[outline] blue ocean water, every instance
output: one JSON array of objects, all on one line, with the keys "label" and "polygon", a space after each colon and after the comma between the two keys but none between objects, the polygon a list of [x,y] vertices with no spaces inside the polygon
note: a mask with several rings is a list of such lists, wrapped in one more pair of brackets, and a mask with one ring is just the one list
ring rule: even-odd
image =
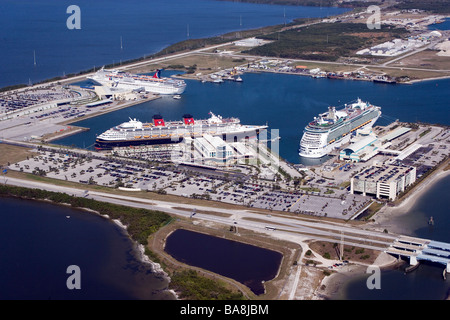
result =
[{"label": "blue ocean water", "polygon": [[[70,0],[1,0],[0,5],[0,62],[0,87],[22,83],[33,83],[46,79],[113,63],[118,64],[122,61],[141,57],[155,53],[170,45],[183,40],[215,36],[229,32],[285,23],[301,17],[324,17],[344,12],[349,9],[335,8],[266,5],[210,0],[154,0],[150,1],[132,0],[127,1],[109,0],[79,0],[75,2]],[[66,23],[73,13],[66,8],[75,4],[80,8],[80,29],[68,29]]]},{"label": "blue ocean water", "polygon": [[[22,83],[34,83],[42,80],[112,63],[119,64],[123,61],[156,53],[168,45],[190,38],[203,38],[234,31],[284,23],[300,17],[324,17],[347,11],[347,9],[261,5],[209,0],[154,0],[150,1],[86,0],[71,1],[65,0],[1,0],[0,5],[0,75],[0,87]],[[0,262],[0,299],[168,299],[165,280],[154,276],[149,267],[136,259],[131,242],[117,226],[95,215],[53,205],[16,199],[0,198],[2,222],[0,236],[2,258]],[[80,265],[82,290],[72,291],[66,288],[67,268],[71,264]],[[81,30],[69,30],[65,24],[71,13],[65,11],[72,4],[78,5],[81,11]]]},{"label": "blue ocean water", "polygon": [[[35,300],[52,300],[119,299],[124,300],[133,299],[174,299],[173,295],[166,291],[168,280],[152,272],[152,268],[138,260],[130,239],[117,225],[107,219],[91,213],[42,202],[0,197],[1,210],[0,215],[1,222],[0,227],[0,300],[28,299]],[[72,265],[78,266],[80,271],[80,289],[69,289],[66,284],[67,279],[73,274],[66,269]]]},{"label": "blue ocean water", "polygon": [[446,18],[442,23],[440,23],[429,25],[429,29],[432,30],[450,30],[450,18]]},{"label": "blue ocean water", "polygon": [[[446,280],[443,279],[442,272],[446,266],[435,263],[421,262],[419,268],[410,273],[404,274],[403,269],[384,271],[381,274],[381,289],[368,289],[366,283],[367,279],[371,274],[362,275],[359,277],[348,282],[338,297],[339,299],[360,300],[376,300],[380,299],[387,300],[441,300],[447,298],[450,294],[450,280],[448,276]],[[450,224],[450,217],[448,214],[448,190],[450,190],[450,176],[440,180],[428,191],[420,198],[410,212],[402,216],[392,219],[392,224],[402,226],[407,230],[409,229],[408,235],[439,241],[450,243],[450,234],[448,231]],[[428,220],[431,215],[435,221],[434,226],[428,226]]]},{"label": "blue ocean water", "polygon": [[[269,6],[209,0],[102,1],[79,0],[76,4],[81,8],[81,30],[67,30],[67,7],[75,3],[65,0],[18,1],[4,0],[0,2],[0,59],[0,86],[39,81],[48,78],[154,53],[168,45],[189,38],[201,38],[238,30],[283,23],[297,17],[311,17],[331,15],[343,11],[340,9]],[[133,116],[146,120],[158,111],[168,119],[178,119],[185,111],[202,118],[210,110],[225,116],[239,116],[243,123],[269,123],[270,127],[280,130],[280,151],[283,157],[294,163],[298,161],[297,148],[302,129],[311,118],[331,104],[346,103],[358,97],[381,106],[385,117],[379,121],[402,120],[449,124],[449,80],[428,81],[408,86],[394,86],[352,81],[334,81],[282,75],[246,74],[242,84],[228,83],[218,86],[191,81],[182,100],[159,100],[106,115],[99,124],[95,118],[83,124],[91,129],[92,136],[75,135],[63,143],[89,146],[97,134]],[[67,219],[61,207],[41,209],[39,204],[15,200],[0,199],[2,208],[11,207],[8,224],[2,217],[3,227],[2,253],[7,253],[0,261],[1,269],[7,271],[1,275],[1,299],[79,299],[148,297],[149,292],[141,284],[157,290],[162,284],[151,285],[146,271],[139,271],[141,265],[130,260],[131,245],[116,229],[110,236],[96,229],[96,225],[104,225],[105,221],[89,219],[66,228],[62,224],[76,219]],[[415,273],[410,274],[407,282],[382,291],[375,299],[389,299],[410,286],[417,295],[406,297],[410,299],[441,299],[448,287],[447,283],[439,282],[436,287],[416,287],[414,278],[423,269],[429,272],[428,266],[423,266]],[[83,291],[81,296],[75,296],[64,287],[67,276],[65,270],[68,264],[81,264],[82,274],[92,281],[89,287],[94,291]],[[425,203],[420,214],[426,217],[432,214],[441,224],[444,233],[449,224],[444,218],[448,204],[444,194],[438,199],[434,199],[443,214],[438,214]],[[430,267],[437,269],[424,277],[423,283],[440,276],[439,267]],[[365,298],[357,290],[348,294],[349,299]],[[48,230],[69,232],[64,240]],[[441,186],[430,193],[448,190],[448,185]],[[93,270],[98,267],[92,275],[85,274],[83,270]],[[93,266],[86,269],[84,263],[91,261]],[[396,278],[404,276],[394,272]],[[131,273],[121,274],[124,269]]]}]

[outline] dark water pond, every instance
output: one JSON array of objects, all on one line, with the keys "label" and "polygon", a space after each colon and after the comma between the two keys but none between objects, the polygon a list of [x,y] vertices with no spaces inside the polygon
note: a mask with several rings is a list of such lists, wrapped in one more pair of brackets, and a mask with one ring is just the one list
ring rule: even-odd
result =
[{"label": "dark water pond", "polygon": [[242,243],[182,229],[178,229],[168,237],[166,244],[165,251],[179,261],[194,266],[202,268],[233,279],[247,286],[257,295],[264,293],[264,282],[273,279],[277,274],[282,258],[282,254],[278,252]]}]

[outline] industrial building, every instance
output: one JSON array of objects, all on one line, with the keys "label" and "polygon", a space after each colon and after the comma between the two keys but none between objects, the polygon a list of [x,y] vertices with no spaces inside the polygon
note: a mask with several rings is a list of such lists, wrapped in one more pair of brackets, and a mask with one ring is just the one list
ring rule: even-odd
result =
[{"label": "industrial building", "polygon": [[391,165],[384,165],[380,166],[372,166],[364,170],[351,178],[350,191],[352,195],[356,192],[361,193],[364,195],[375,195],[378,199],[383,198],[387,198],[391,200],[395,200],[399,194],[416,181],[416,168],[411,166]]}]

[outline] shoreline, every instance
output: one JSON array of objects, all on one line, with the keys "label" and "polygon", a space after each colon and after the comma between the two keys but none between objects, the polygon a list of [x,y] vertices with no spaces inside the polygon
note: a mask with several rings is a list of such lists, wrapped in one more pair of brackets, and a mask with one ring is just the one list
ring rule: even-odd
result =
[{"label": "shoreline", "polygon": [[[355,277],[363,276],[368,265],[355,263],[350,261],[349,265],[328,276],[320,279],[316,287],[311,289],[314,291],[312,299],[307,292],[304,297],[296,297],[300,300],[305,300],[309,299],[318,300],[339,299],[337,293],[345,287],[345,285]],[[379,227],[378,224],[391,223],[390,219],[398,216],[398,214],[405,214],[408,210],[414,206],[417,200],[432,188],[434,184],[450,175],[450,170],[444,170],[447,166],[449,162],[448,160],[440,164],[439,168],[418,185],[397,207],[385,207],[383,212],[377,212],[375,225],[369,222],[368,226],[372,226]],[[152,269],[157,273],[170,281],[170,278],[165,271],[161,268],[161,264],[152,261],[149,256],[145,254],[145,246],[138,243],[132,240],[133,247],[137,250],[136,253],[140,261],[152,264]],[[399,265],[397,258],[381,252],[378,256],[373,264],[378,266],[383,270],[394,268]],[[120,221],[105,215],[100,215],[116,224],[128,234],[126,226]],[[98,214],[99,213],[88,208],[79,208],[79,209]],[[178,299],[177,294],[174,298]],[[162,270],[162,273],[157,272]],[[320,268],[317,270],[324,270]]]},{"label": "shoreline", "polygon": [[414,206],[419,199],[425,194],[439,181],[449,176],[450,176],[450,170],[445,170],[445,168],[450,162],[446,160],[429,176],[422,181],[412,190],[404,198],[399,205],[392,207],[386,205],[377,212],[373,218],[375,222],[370,222],[368,226],[376,228],[389,228],[392,233],[401,233],[405,231],[399,226],[392,224],[392,219],[407,214]]},{"label": "shoreline", "polygon": [[[323,279],[315,292],[314,300],[346,300],[345,291],[343,291],[351,281],[357,278],[362,277],[366,274],[368,274],[367,269],[370,265],[355,264],[347,266],[346,270],[337,272]],[[379,267],[381,271],[388,270],[393,270],[404,265],[405,261],[399,261],[395,258],[385,253],[380,253],[373,265]]]},{"label": "shoreline", "polygon": [[[369,227],[378,228],[389,228],[392,233],[404,233],[405,229],[398,225],[392,224],[392,219],[406,214],[411,210],[420,198],[424,195],[438,182],[450,176],[450,170],[444,170],[449,161],[447,160],[434,172],[411,191],[400,204],[394,207],[384,206],[374,217],[375,221],[368,224]],[[316,289],[315,295],[315,299],[320,300],[340,300],[344,298],[342,292],[338,294],[355,276],[364,276],[366,268],[362,265],[351,265],[347,270],[343,270],[324,278]],[[382,270],[392,270],[400,266],[406,262],[399,261],[394,257],[382,252],[381,252],[373,264],[377,266]],[[450,300],[450,293],[446,299]]]}]

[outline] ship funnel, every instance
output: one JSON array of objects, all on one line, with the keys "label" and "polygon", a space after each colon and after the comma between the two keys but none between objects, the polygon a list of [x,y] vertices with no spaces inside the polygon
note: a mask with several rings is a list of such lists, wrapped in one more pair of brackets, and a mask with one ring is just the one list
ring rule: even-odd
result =
[{"label": "ship funnel", "polygon": [[192,116],[193,115],[187,114],[186,113],[183,117],[184,123],[187,125],[192,125],[194,124],[194,120]]},{"label": "ship funnel", "polygon": [[330,106],[328,109],[328,118],[334,120],[336,116],[335,107]]},{"label": "ship funnel", "polygon": [[163,119],[161,115],[154,115],[153,117],[153,121],[155,126],[165,126],[164,120]]}]

